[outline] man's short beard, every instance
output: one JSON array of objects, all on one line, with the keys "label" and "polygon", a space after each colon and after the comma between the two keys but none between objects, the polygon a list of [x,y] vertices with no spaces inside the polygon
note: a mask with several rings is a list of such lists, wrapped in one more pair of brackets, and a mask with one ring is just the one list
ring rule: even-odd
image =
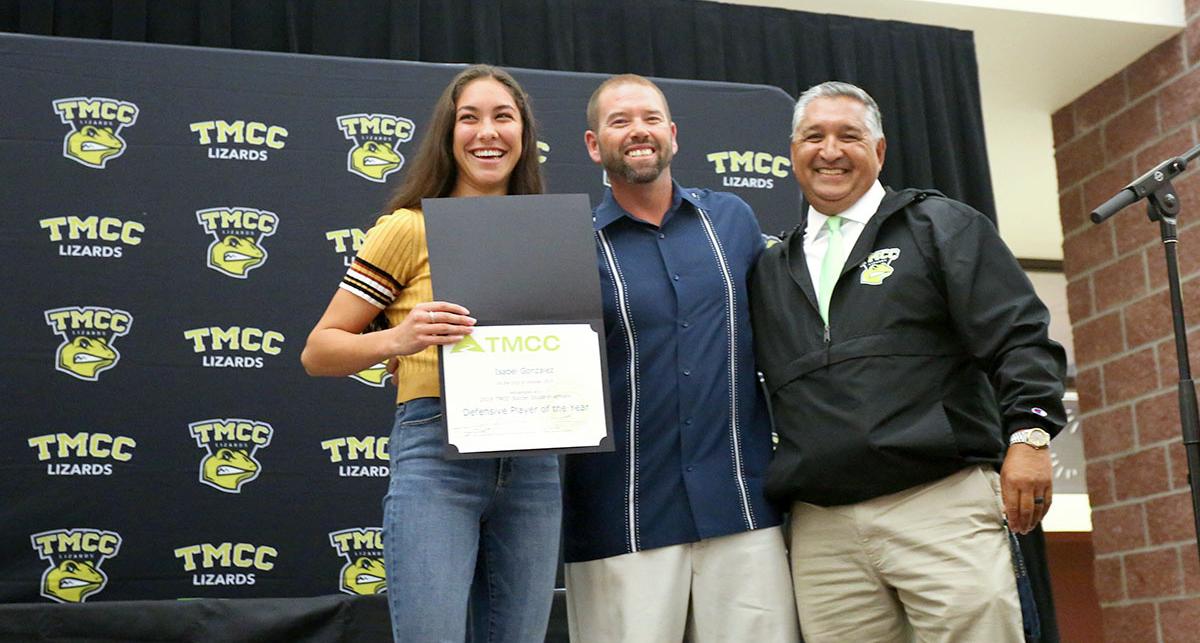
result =
[{"label": "man's short beard", "polygon": [[624,154],[619,151],[614,155],[602,149],[602,156],[603,166],[609,177],[616,176],[631,184],[645,184],[655,182],[672,161],[671,155],[659,148],[657,163],[653,166],[638,170],[625,161]]}]

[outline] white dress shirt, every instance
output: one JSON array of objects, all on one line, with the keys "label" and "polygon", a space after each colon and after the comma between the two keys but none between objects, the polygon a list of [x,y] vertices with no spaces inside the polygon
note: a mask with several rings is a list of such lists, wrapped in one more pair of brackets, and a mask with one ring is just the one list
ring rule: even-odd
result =
[{"label": "white dress shirt", "polygon": [[[886,192],[877,179],[869,190],[855,203],[839,215],[843,218],[840,230],[843,246],[842,251],[848,257],[866,224],[876,212]],[[828,246],[829,231],[825,224],[829,217],[819,212],[810,205],[808,209],[807,221],[803,246],[814,291],[819,293],[819,282],[822,263]]]}]

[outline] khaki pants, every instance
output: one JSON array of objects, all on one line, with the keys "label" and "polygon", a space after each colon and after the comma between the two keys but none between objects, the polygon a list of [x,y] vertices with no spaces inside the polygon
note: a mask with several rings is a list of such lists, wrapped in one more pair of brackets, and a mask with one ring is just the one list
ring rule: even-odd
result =
[{"label": "khaki pants", "polygon": [[806,503],[793,504],[791,530],[791,557],[796,601],[806,643],[857,641],[916,641],[1018,643],[1024,641],[1021,614],[1000,498],[999,475],[989,468],[973,466],[937,481],[852,505],[822,507]]},{"label": "khaki pants", "polygon": [[798,641],[799,635],[781,528],[775,527],[568,565],[565,569],[570,636],[572,643],[668,643],[686,640],[696,643],[739,642],[789,643]]}]

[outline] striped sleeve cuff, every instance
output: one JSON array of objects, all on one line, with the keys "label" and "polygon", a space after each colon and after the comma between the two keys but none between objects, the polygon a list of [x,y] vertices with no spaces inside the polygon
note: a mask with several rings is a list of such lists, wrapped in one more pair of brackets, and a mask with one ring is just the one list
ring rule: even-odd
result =
[{"label": "striped sleeve cuff", "polygon": [[361,259],[356,257],[348,269],[338,287],[363,299],[377,308],[384,309],[396,298],[400,289],[399,284],[386,272]]}]

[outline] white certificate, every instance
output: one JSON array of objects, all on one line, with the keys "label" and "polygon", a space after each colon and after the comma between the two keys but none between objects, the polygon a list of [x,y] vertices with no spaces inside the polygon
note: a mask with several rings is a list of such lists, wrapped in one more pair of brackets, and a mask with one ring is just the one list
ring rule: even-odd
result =
[{"label": "white certificate", "polygon": [[450,457],[476,457],[484,455],[611,450],[607,414],[601,353],[603,345],[598,331],[586,322],[479,326],[455,346],[441,347],[443,399],[447,429],[447,452]]}]

